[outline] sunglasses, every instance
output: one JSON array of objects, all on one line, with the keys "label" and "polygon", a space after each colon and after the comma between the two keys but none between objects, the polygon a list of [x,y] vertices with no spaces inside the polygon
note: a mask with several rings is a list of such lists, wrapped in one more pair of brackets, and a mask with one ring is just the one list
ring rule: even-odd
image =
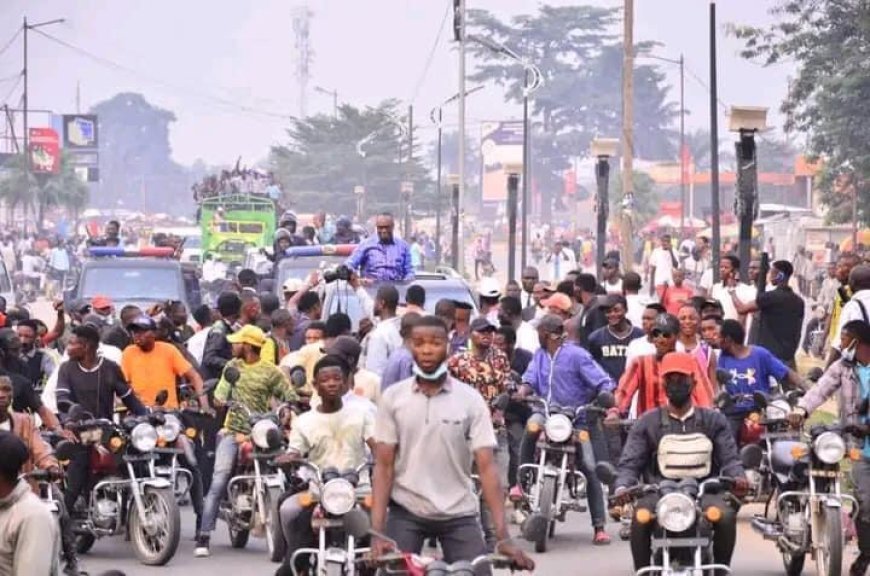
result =
[{"label": "sunglasses", "polygon": [[668,338],[676,336],[674,335],[676,334],[667,333],[660,330],[653,330],[650,335],[654,338]]}]

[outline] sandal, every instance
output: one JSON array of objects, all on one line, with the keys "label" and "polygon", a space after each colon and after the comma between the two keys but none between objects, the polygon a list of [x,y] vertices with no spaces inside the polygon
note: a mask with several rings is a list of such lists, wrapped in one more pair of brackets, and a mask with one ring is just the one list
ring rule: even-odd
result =
[{"label": "sandal", "polygon": [[593,539],[593,545],[599,546],[603,546],[610,545],[611,541],[610,537],[603,528],[595,529],[595,533]]}]

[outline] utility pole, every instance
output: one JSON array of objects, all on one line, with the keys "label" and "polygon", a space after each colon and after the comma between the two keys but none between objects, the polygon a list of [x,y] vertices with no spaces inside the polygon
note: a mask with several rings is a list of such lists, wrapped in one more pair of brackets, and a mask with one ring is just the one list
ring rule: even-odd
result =
[{"label": "utility pole", "polygon": [[441,264],[442,249],[441,248],[441,222],[442,200],[442,146],[443,132],[442,123],[443,119],[442,110],[439,106],[437,120],[437,167],[436,190],[436,202],[435,241],[436,245],[435,250],[436,267]]},{"label": "utility pole", "polygon": [[[410,186],[403,191],[404,217],[404,239],[409,242],[412,232],[412,216],[411,212],[412,200],[412,190]],[[413,105],[409,105],[408,112],[408,160],[406,164],[406,178],[410,181],[413,165],[414,128],[413,123]]]},{"label": "utility pole", "polygon": [[521,223],[522,229],[521,244],[522,248],[521,257],[521,271],[526,269],[527,263],[528,241],[528,227],[530,172],[530,159],[529,92],[530,81],[529,77],[530,71],[527,67],[524,71],[523,106],[523,153],[522,176],[522,200]]},{"label": "utility pole", "polygon": [[[685,144],[685,95],[684,56],[681,52],[679,61],[680,73],[680,161],[681,175],[680,179],[681,197],[681,219],[680,223],[681,241],[685,236],[685,226],[687,199],[687,162]],[[693,215],[689,213],[690,221]]]},{"label": "utility pole", "polygon": [[623,116],[622,139],[623,169],[622,174],[623,196],[623,204],[621,213],[622,259],[625,270],[632,270],[634,265],[633,252],[632,214],[633,204],[633,74],[634,55],[633,36],[634,10],[634,0],[624,0],[624,40],[623,85]]},{"label": "utility pole", "polygon": [[711,153],[711,194],[712,228],[712,245],[713,259],[712,263],[714,283],[719,281],[719,267],[721,247],[720,212],[719,184],[718,127],[718,108],[717,56],[716,3],[712,0],[709,7],[710,27],[710,97]]},{"label": "utility pole", "polygon": [[458,272],[464,275],[465,265],[463,223],[462,213],[465,188],[465,178],[466,130],[465,120],[466,112],[466,94],[465,90],[466,72],[465,36],[466,28],[466,0],[454,0],[454,29],[459,41],[459,73],[458,130],[459,143],[458,150],[458,169],[459,175],[457,204],[459,233],[458,238],[458,245],[454,254],[454,261],[458,263]]},{"label": "utility pole", "polygon": [[23,148],[25,156],[25,169],[26,175],[30,173],[29,129],[28,124],[28,35],[29,27],[26,16],[23,19],[23,93],[22,97],[23,117]]}]

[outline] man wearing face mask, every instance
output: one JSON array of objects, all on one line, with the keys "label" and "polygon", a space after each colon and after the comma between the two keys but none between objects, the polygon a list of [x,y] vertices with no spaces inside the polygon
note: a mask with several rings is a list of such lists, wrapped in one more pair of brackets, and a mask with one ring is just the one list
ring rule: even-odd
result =
[{"label": "man wearing face mask", "polygon": [[859,514],[856,520],[856,527],[860,554],[851,567],[849,576],[863,576],[870,565],[870,439],[867,434],[869,421],[867,405],[870,400],[870,324],[862,320],[853,320],[842,326],[840,343],[841,356],[831,364],[820,379],[799,401],[789,419],[793,425],[800,426],[811,413],[837,393],[838,399],[839,419],[841,424],[857,424],[864,432],[863,446],[860,459],[852,462],[852,482],[859,505]]},{"label": "man wearing face mask", "polygon": [[[621,505],[620,495],[639,483],[658,483],[665,479],[678,480],[689,476],[699,481],[719,475],[735,479],[734,494],[745,493],[749,485],[740,461],[738,451],[726,418],[715,410],[693,406],[692,393],[696,385],[697,361],[691,354],[671,352],[664,356],[661,367],[667,404],[644,414],[631,429],[619,463],[612,501]],[[722,517],[713,527],[713,554],[715,563],[729,565],[736,539],[736,511],[734,505],[721,494],[710,494],[702,498],[701,510],[714,506],[722,511]],[[681,440],[704,446],[709,456],[706,464],[692,470],[677,466],[671,467],[667,457],[659,459],[658,454],[665,444],[678,444]],[[642,523],[634,519],[631,528],[631,548],[635,569],[639,570],[649,565],[651,556],[651,541],[655,527],[653,522]],[[654,514],[660,494],[656,493],[645,496],[635,503],[635,511],[644,509]]]},{"label": "man wearing face mask", "polygon": [[[552,404],[565,408],[576,408],[591,403],[599,393],[613,391],[615,383],[603,368],[596,363],[586,349],[566,340],[563,320],[557,315],[547,315],[537,324],[540,345],[522,378],[523,383],[517,395],[522,398],[532,394],[545,398]],[[597,545],[607,545],[611,541],[604,528],[606,521],[602,487],[593,470],[587,470],[583,458],[576,458],[575,466],[587,476],[587,495],[594,532],[593,543]],[[542,413],[536,413],[530,417],[520,448],[520,466],[532,462],[537,441],[546,419]],[[589,425],[585,414],[581,414],[575,421],[575,428],[589,430],[597,459],[606,458],[606,447],[597,427]],[[546,519],[539,516],[544,522],[542,527],[530,526],[527,531],[531,535],[537,529],[547,530]],[[535,423],[537,432],[530,431]],[[530,521],[539,521],[534,517]]]}]

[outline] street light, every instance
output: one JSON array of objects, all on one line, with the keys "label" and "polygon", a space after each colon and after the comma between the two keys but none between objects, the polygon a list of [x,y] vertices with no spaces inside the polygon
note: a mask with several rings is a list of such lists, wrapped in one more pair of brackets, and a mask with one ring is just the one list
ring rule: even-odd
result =
[{"label": "street light", "polygon": [[451,228],[452,232],[451,245],[451,265],[454,270],[459,270],[460,259],[459,254],[460,250],[459,243],[460,236],[459,231],[460,199],[460,187],[461,177],[457,174],[450,174],[448,177],[448,182],[451,187],[451,205],[452,209],[451,214]]},{"label": "street light", "polygon": [[[458,93],[444,101],[438,106],[432,109],[430,113],[430,119],[437,128],[437,166],[436,189],[436,265],[441,264],[441,213],[442,179],[442,164],[443,108],[448,105],[460,99],[464,94]],[[465,91],[464,96],[465,97],[484,88],[482,86],[477,86]]]},{"label": "street light", "polygon": [[597,158],[596,169],[597,194],[595,204],[597,216],[596,256],[597,264],[597,274],[600,282],[603,278],[602,264],[605,258],[605,253],[607,233],[607,223],[609,212],[609,196],[608,192],[609,182],[609,159],[617,154],[619,140],[610,138],[594,138],[591,144],[591,154]]},{"label": "street light", "polygon": [[730,110],[729,130],[739,134],[739,140],[736,144],[737,168],[737,184],[735,194],[734,210],[739,219],[739,256],[741,263],[741,276],[745,279],[751,257],[751,246],[752,226],[757,213],[757,160],[755,138],[755,133],[766,130],[767,107],[756,107],[732,106]]},{"label": "street light", "polygon": [[337,89],[331,90],[318,86],[314,86],[314,91],[327,95],[332,96],[333,100],[333,110],[335,118],[338,118],[338,96]]},{"label": "street light", "polygon": [[[679,153],[681,173],[680,181],[681,197],[681,208],[680,231],[681,236],[685,236],[685,223],[687,199],[687,187],[686,176],[687,172],[685,148],[685,73],[684,57],[681,53],[679,59],[673,59],[650,54],[643,54],[638,57],[652,59],[672,64],[678,65],[680,72],[680,148]],[[687,202],[691,207],[694,202]],[[690,218],[695,215],[689,214]]]},{"label": "street light", "polygon": [[516,249],[516,231],[517,209],[517,196],[519,175],[523,169],[523,165],[518,163],[504,164],[504,169],[508,175],[507,184],[508,200],[507,204],[508,218],[508,281],[515,281]]},{"label": "street light", "polygon": [[523,66],[524,70],[523,103],[523,126],[522,199],[522,246],[521,267],[525,269],[527,262],[528,240],[528,221],[529,185],[531,164],[529,138],[529,114],[528,110],[529,96],[539,89],[543,83],[543,75],[538,67],[522,58],[518,54],[508,47],[491,39],[469,34],[467,38],[495,52],[511,59]]},{"label": "street light", "polygon": [[26,17],[24,17],[22,29],[23,31],[23,93],[22,97],[23,117],[23,137],[25,156],[25,169],[29,174],[30,166],[29,136],[28,119],[28,31],[55,24],[64,23],[65,19],[55,19],[34,24],[29,24]]}]

